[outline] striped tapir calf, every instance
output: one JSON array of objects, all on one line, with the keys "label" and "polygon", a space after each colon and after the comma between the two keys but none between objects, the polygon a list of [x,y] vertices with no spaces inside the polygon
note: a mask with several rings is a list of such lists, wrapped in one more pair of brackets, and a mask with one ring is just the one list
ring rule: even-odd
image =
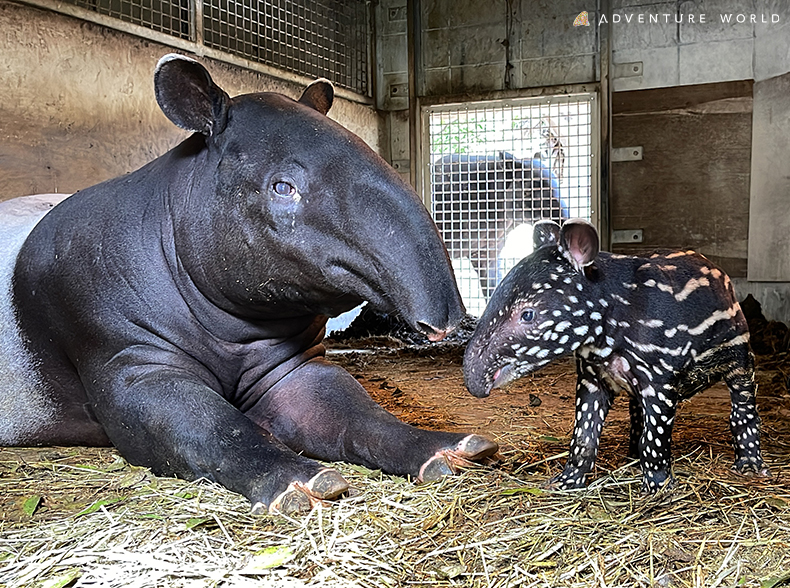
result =
[{"label": "striped tapir calf", "polygon": [[570,220],[561,227],[550,221],[539,222],[534,229],[535,252],[520,262],[498,286],[467,347],[464,360],[465,382],[470,392],[478,398],[565,355],[575,354],[577,374],[575,425],[566,467],[549,484],[560,489],[584,487],[586,476],[593,468],[603,424],[616,392],[623,390],[629,394],[631,422],[629,456],[639,459],[643,475],[642,492],[654,493],[671,478],[671,434],[678,403],[724,379],[731,393],[731,429],[736,458],[734,469],[742,474],[770,475],[761,458],[759,420],[756,407],[753,357],[748,344],[748,327],[727,275],[701,255],[688,250],[657,254],[647,258],[600,253],[598,235],[593,225],[581,220]]}]

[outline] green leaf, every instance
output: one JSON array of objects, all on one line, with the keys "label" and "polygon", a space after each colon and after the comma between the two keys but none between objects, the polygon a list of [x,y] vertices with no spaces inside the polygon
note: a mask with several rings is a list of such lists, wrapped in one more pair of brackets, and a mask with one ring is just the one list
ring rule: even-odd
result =
[{"label": "green leaf", "polygon": [[765,580],[761,581],[760,588],[775,588],[784,584],[790,581],[790,571],[780,576],[774,576]]},{"label": "green leaf", "polygon": [[446,580],[452,580],[463,574],[467,572],[466,566],[459,564],[452,564],[450,565],[444,566],[436,570],[436,574],[439,579]]},{"label": "green leaf", "polygon": [[38,495],[32,495],[24,501],[23,505],[23,509],[24,513],[31,517],[32,517],[40,504],[42,499],[42,497]]},{"label": "green leaf", "polygon": [[508,496],[512,495],[523,494],[529,494],[537,496],[543,495],[546,492],[540,488],[534,487],[523,486],[521,487],[505,489],[502,491],[502,495]]},{"label": "green leaf", "polygon": [[553,443],[560,443],[563,441],[562,440],[558,438],[553,436],[542,435],[538,437],[538,440],[541,441]]},{"label": "green leaf", "polygon": [[281,566],[294,557],[293,551],[291,547],[283,545],[270,547],[257,552],[251,557],[247,564],[239,573],[249,575],[254,575],[262,573],[273,568]]},{"label": "green leaf", "polygon": [[382,475],[382,470],[378,469],[373,470],[360,465],[355,465],[351,464],[349,466],[351,469],[364,476],[371,479],[379,479]]},{"label": "green leaf", "polygon": [[773,496],[765,497],[765,502],[771,506],[778,509],[782,509],[786,508],[790,506],[790,502],[778,497]]},{"label": "green leaf", "polygon": [[190,530],[201,525],[214,519],[210,518],[200,518],[194,517],[196,518],[190,518],[186,523],[186,530]]},{"label": "green leaf", "polygon": [[41,588],[64,588],[73,582],[81,576],[81,570],[78,568],[71,568],[45,581],[41,584]]},{"label": "green leaf", "polygon": [[101,507],[113,504],[118,502],[122,499],[116,498],[109,498],[107,499],[101,499],[95,502],[86,508],[75,515],[77,517],[93,513],[100,509]]},{"label": "green leaf", "polygon": [[137,485],[142,482],[146,480],[146,472],[143,470],[135,470],[137,471],[132,471],[126,474],[119,479],[117,483],[117,489],[127,489]]}]

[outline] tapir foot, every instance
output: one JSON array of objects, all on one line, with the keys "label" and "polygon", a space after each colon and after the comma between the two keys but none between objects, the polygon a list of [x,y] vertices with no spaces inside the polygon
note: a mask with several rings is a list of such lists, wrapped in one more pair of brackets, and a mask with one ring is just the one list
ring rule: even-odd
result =
[{"label": "tapir foot", "polygon": [[493,455],[498,451],[498,443],[478,435],[467,435],[454,448],[440,450],[425,462],[421,467],[417,479],[418,483],[434,481],[446,475],[455,475],[462,467],[468,467]]},{"label": "tapir foot", "polygon": [[582,473],[578,468],[572,467],[566,467],[562,472],[552,477],[543,484],[543,488],[550,490],[570,490],[586,488],[586,474]]},{"label": "tapir foot", "polygon": [[676,485],[676,480],[672,474],[667,470],[644,470],[643,474],[641,490],[641,495],[650,495],[655,494],[660,490],[672,490]]},{"label": "tapir foot", "polygon": [[769,470],[762,461],[752,461],[752,458],[744,457],[736,460],[731,470],[745,476],[751,476],[767,478],[772,476]]},{"label": "tapir foot", "polygon": [[260,502],[255,504],[252,509],[252,514],[274,514],[278,513],[289,514],[295,514],[309,511],[316,506],[324,504],[324,501],[336,498],[348,490],[350,484],[335,470],[326,467],[307,482],[293,481],[286,490],[279,495],[267,506]]}]

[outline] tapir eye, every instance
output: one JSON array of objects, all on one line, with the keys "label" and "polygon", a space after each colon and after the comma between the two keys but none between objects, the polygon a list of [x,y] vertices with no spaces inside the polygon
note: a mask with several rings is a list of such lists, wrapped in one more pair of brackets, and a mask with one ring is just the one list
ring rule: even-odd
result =
[{"label": "tapir eye", "polygon": [[273,184],[272,188],[277,195],[283,197],[293,197],[297,192],[295,187],[291,184],[287,182],[283,181],[278,181]]},{"label": "tapir eye", "polygon": [[531,309],[526,309],[522,311],[520,318],[521,322],[528,323],[532,322],[535,318],[535,310],[530,308]]}]

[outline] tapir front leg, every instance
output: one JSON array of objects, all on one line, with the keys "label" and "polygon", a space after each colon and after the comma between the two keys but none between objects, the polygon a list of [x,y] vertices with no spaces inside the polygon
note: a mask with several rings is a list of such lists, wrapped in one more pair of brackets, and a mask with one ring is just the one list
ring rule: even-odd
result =
[{"label": "tapir front leg", "polygon": [[349,487],[347,482],[335,471],[291,451],[241,413],[198,377],[177,368],[138,366],[122,371],[109,383],[96,378],[96,388],[88,393],[102,399],[94,403],[94,408],[110,439],[130,463],[150,467],[157,475],[176,476],[191,480],[205,477],[249,498],[256,514],[276,511],[291,512],[308,510],[316,500],[335,498]]},{"label": "tapir front leg", "polygon": [[344,461],[382,470],[390,474],[407,475],[418,481],[428,481],[454,472],[459,465],[484,459],[497,451],[497,444],[478,435],[423,430],[401,422],[372,400],[364,388],[345,370],[322,359],[314,359],[293,371],[268,391],[256,405],[245,414],[296,452],[325,461]]},{"label": "tapir front leg", "polygon": [[564,490],[584,487],[586,483],[586,475],[593,469],[598,450],[602,429],[613,399],[613,393],[602,385],[597,378],[590,373],[589,365],[579,359],[577,363],[576,410],[574,429],[567,461],[564,470],[548,482],[548,486]]}]

